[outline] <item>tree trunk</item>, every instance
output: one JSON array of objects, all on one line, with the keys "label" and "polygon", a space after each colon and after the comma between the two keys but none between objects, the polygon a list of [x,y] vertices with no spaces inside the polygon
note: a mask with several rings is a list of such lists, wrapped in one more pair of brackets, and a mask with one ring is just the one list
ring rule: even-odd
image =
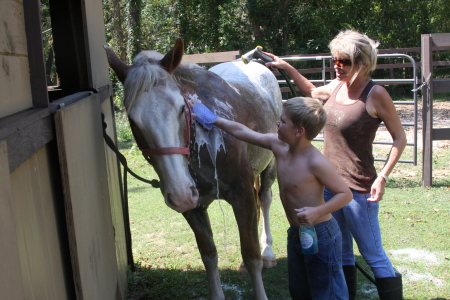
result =
[{"label": "tree trunk", "polygon": [[129,0],[129,12],[130,16],[129,21],[129,27],[131,34],[129,37],[130,44],[129,45],[130,50],[129,51],[133,59],[141,50],[141,16],[142,0]]},{"label": "tree trunk", "polygon": [[119,57],[122,61],[126,62],[127,56],[126,44],[125,42],[122,18],[121,11],[120,0],[113,0],[113,14],[114,30],[116,33],[116,40],[119,50],[119,54],[118,52]]}]

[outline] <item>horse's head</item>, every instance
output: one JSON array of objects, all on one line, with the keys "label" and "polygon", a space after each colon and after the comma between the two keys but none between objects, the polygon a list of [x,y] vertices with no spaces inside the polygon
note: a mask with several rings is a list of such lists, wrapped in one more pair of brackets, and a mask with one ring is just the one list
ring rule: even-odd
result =
[{"label": "horse's head", "polygon": [[158,52],[143,51],[135,58],[132,65],[127,65],[121,61],[111,49],[105,46],[109,63],[120,81],[124,84],[125,106],[135,138],[144,155],[154,168],[158,175],[161,183],[161,191],[168,206],[179,212],[184,212],[196,207],[198,198],[198,192],[188,170],[189,140],[190,112],[177,84],[172,77],[172,72],[178,67],[183,55],[183,41],[178,39],[173,49],[164,56]]}]

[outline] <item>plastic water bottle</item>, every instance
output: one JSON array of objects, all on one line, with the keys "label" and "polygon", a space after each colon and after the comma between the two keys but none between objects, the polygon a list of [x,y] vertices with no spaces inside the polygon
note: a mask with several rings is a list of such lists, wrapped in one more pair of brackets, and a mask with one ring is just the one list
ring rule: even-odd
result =
[{"label": "plastic water bottle", "polygon": [[313,224],[309,224],[307,225],[300,225],[299,233],[300,237],[300,241],[302,248],[303,253],[307,255],[314,254],[318,252],[318,244],[316,232]]}]

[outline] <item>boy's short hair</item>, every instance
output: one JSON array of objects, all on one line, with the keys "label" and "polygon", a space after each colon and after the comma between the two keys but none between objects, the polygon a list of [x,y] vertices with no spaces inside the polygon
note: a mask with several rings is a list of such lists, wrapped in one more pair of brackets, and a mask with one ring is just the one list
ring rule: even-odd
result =
[{"label": "boy's short hair", "polygon": [[304,127],[306,132],[305,136],[309,140],[313,140],[323,128],[325,124],[326,120],[326,114],[322,104],[319,100],[308,97],[296,97],[288,100],[283,103],[283,108],[291,120],[295,128],[300,129],[298,128]]}]

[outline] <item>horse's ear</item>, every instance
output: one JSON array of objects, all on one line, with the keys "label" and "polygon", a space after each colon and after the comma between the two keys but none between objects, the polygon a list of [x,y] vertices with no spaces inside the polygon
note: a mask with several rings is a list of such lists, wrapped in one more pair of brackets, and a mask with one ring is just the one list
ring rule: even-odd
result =
[{"label": "horse's ear", "polygon": [[128,73],[129,67],[129,66],[124,63],[115,53],[111,48],[106,45],[103,46],[106,52],[109,65],[114,71],[121,82],[124,83],[125,80]]},{"label": "horse's ear", "polygon": [[160,62],[160,63],[164,69],[170,73],[171,73],[177,68],[180,63],[181,62],[184,51],[184,43],[182,39],[179,37],[176,41],[175,45],[164,57]]}]

